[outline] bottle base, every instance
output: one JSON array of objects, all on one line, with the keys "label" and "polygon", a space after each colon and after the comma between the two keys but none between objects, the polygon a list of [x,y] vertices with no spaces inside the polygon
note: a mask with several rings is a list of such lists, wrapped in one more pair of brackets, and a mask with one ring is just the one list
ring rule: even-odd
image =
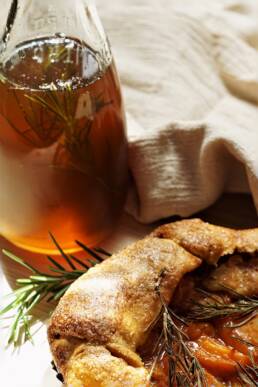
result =
[{"label": "bottle base", "polygon": [[[32,246],[11,240],[7,238],[7,240],[17,247],[23,250],[38,254],[49,255],[60,255],[60,252],[57,250],[59,249],[52,248],[54,249],[43,248]],[[62,246],[60,246],[65,254],[74,254],[79,252],[83,249],[78,246],[73,248],[74,247],[68,248],[64,248],[63,250]]]},{"label": "bottle base", "polygon": [[[50,243],[53,247],[43,246],[38,243],[38,246],[27,243],[22,240],[18,240],[12,237],[4,236],[4,238],[15,246],[25,251],[31,252],[36,254],[49,255],[56,255],[54,256],[60,255],[60,251],[54,247],[54,242]],[[93,248],[99,245],[102,241],[106,239],[111,235],[113,230],[109,229],[111,230],[104,232],[96,237],[89,240],[86,236],[79,238],[79,241],[89,248]],[[78,245],[74,242],[69,245],[63,241],[58,239],[58,236],[56,239],[61,248],[64,253],[69,254],[73,254],[82,252],[83,248]]]}]

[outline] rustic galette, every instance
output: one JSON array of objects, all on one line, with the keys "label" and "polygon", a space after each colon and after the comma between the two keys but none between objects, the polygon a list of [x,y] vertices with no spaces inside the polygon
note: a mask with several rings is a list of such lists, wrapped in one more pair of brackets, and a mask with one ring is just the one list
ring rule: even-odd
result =
[{"label": "rustic galette", "polygon": [[155,386],[159,387],[180,386],[257,386],[258,376],[258,229],[236,230],[211,225],[198,219],[177,222],[160,227],[144,239],[137,242],[92,268],[72,285],[60,302],[52,317],[48,331],[49,341],[55,364],[67,387],[140,387]]}]

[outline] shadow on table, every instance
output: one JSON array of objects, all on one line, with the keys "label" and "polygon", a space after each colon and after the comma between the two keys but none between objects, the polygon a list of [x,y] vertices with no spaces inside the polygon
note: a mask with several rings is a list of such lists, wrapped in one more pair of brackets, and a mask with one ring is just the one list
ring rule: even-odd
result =
[{"label": "shadow on table", "polygon": [[[251,195],[247,194],[224,194],[215,204],[205,210],[193,215],[191,218],[200,218],[205,221],[216,225],[233,228],[240,229],[251,228],[258,227],[258,218],[256,210]],[[163,223],[167,223],[182,219],[179,217],[172,217],[160,222]]]},{"label": "shadow on table", "polygon": [[258,218],[256,210],[251,195],[245,194],[225,194],[212,206],[199,214],[200,218],[208,222],[218,225],[227,227],[238,228],[251,228],[258,227]]},{"label": "shadow on table", "polygon": [[40,383],[39,387],[61,387],[62,385],[62,383],[57,380],[55,372],[53,371],[51,367],[49,367],[46,371],[44,375],[44,377],[41,384]]}]

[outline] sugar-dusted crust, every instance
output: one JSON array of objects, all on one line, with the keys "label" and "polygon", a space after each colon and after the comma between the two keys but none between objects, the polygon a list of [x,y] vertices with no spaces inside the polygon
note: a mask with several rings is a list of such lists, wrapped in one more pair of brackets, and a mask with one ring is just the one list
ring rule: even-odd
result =
[{"label": "sugar-dusted crust", "polygon": [[258,295],[258,257],[254,257],[250,259],[244,259],[240,256],[237,255],[230,257],[228,261],[220,265],[204,280],[203,284],[209,291],[214,292],[225,290],[225,287],[230,289],[236,292],[241,295],[250,297]]},{"label": "sugar-dusted crust", "polygon": [[152,236],[160,238],[164,238],[173,240],[190,252],[206,261],[210,264],[216,264],[222,256],[223,256],[235,253],[253,253],[258,251],[258,229],[238,230],[212,225],[199,219],[188,219],[161,226],[152,233]]},{"label": "sugar-dusted crust", "polygon": [[[145,341],[148,328],[157,317],[160,311],[160,301],[155,289],[160,273],[165,270],[165,275],[161,290],[165,300],[169,302],[178,283],[185,274],[192,271],[201,264],[201,260],[183,249],[173,241],[151,237],[138,242],[129,247],[92,269],[73,284],[61,301],[52,318],[48,331],[49,339],[54,359],[59,370],[63,375],[68,386],[76,387],[111,386],[129,386],[147,386],[147,373],[137,352],[137,348]],[[119,380],[121,384],[114,384],[115,380]]]},{"label": "sugar-dusted crust", "polygon": [[68,387],[149,387],[148,373],[137,350],[146,340],[148,329],[158,316],[161,308],[159,297],[155,289],[160,273],[165,273],[160,290],[165,302],[170,303],[176,288],[183,277],[200,266],[203,260],[215,265],[221,256],[231,254],[236,251],[252,253],[258,250],[258,229],[239,231],[213,226],[196,219],[173,223],[159,228],[148,237],[128,247],[90,270],[72,285],[60,302],[52,317],[48,331],[49,341],[54,360]]}]

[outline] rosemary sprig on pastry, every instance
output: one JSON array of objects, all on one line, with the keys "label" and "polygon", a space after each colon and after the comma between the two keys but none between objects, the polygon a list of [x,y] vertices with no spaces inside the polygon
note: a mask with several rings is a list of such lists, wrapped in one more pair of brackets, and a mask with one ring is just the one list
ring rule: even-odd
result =
[{"label": "rosemary sprig on pastry", "polygon": [[250,355],[251,365],[244,367],[240,364],[239,366],[238,364],[239,369],[238,373],[240,381],[242,382],[242,385],[244,385],[252,387],[257,387],[258,383],[258,367],[255,361],[251,352],[250,351],[249,357]]},{"label": "rosemary sprig on pastry", "polygon": [[[65,262],[70,266],[68,270],[53,258],[47,255],[46,259],[52,264],[49,267],[50,272],[55,273],[55,275],[39,272],[38,270],[10,252],[4,250],[3,253],[12,260],[28,269],[33,274],[27,278],[17,279],[18,288],[10,295],[15,299],[0,311],[0,318],[8,313],[12,311],[17,311],[12,321],[8,343],[16,345],[20,343],[21,335],[26,340],[31,338],[30,330],[31,312],[34,308],[44,300],[48,302],[57,301],[62,297],[73,282],[84,274],[91,267],[101,262],[104,257],[108,257],[112,255],[103,249],[99,248],[92,250],[77,240],[77,244],[89,255],[83,260],[79,259],[71,255],[66,254],[52,235],[53,240]],[[236,317],[238,322],[233,326],[239,326],[258,315],[258,299],[255,297],[246,297],[228,288],[227,291],[239,299],[232,303],[228,303],[223,302],[222,298],[214,294],[203,289],[195,289],[205,296],[205,302],[200,303],[193,301],[193,306],[184,314],[180,317],[175,314],[176,318],[184,319],[184,321],[207,321],[215,319],[231,317]],[[170,308],[164,311],[167,321],[171,319]]]},{"label": "rosemary sprig on pastry", "polygon": [[[224,287],[225,293],[237,299],[235,303],[228,303],[228,295],[221,296],[202,289],[195,289],[204,299],[199,303],[193,300],[193,306],[185,313],[175,312],[171,307],[167,306],[161,293],[160,288],[163,279],[166,275],[164,270],[160,275],[155,289],[159,297],[161,305],[161,311],[159,317],[150,327],[150,331],[156,330],[160,332],[152,354],[153,358],[152,366],[150,372],[150,380],[152,380],[156,368],[164,361],[164,356],[167,360],[168,364],[167,383],[168,387],[176,386],[179,387],[192,386],[205,387],[210,385],[206,378],[206,373],[196,354],[191,341],[187,334],[187,327],[194,323],[201,323],[209,321],[223,321],[230,318],[230,323],[227,325],[232,329],[237,327],[241,327],[256,317],[258,313],[258,299],[244,296],[229,288]],[[258,386],[258,368],[251,349],[258,348],[253,344],[233,335],[232,338],[241,342],[248,348],[249,363],[246,365],[240,363],[236,363],[238,382],[254,387]]]},{"label": "rosemary sprig on pastry", "polygon": [[[69,273],[69,280],[61,285],[69,287],[52,316],[48,331],[48,338],[57,371],[67,385],[76,384],[78,380],[83,381],[83,386],[95,384],[99,386],[112,385],[117,386],[116,380],[133,380],[136,386],[162,385],[175,386],[215,386],[218,380],[235,380],[240,383],[253,378],[255,387],[257,376],[257,351],[251,347],[256,344],[257,316],[257,249],[258,230],[245,230],[240,232],[205,224],[195,219],[171,224],[159,229],[150,236],[132,245],[101,263],[85,274],[89,266],[99,263],[107,252],[100,250],[89,250],[85,245],[79,244],[92,257],[85,262],[64,253],[54,238],[53,240],[70,269],[57,267],[53,258],[49,257],[54,274],[33,273],[28,281],[42,279],[41,286],[47,278],[50,286],[57,278],[68,279],[62,270]],[[73,283],[72,272],[79,279]],[[32,267],[20,260],[32,272]],[[21,286],[28,286],[27,278]],[[218,263],[221,256],[229,255]],[[237,258],[235,254],[248,254]],[[56,297],[52,291],[50,298]],[[44,298],[49,299],[48,293]],[[21,317],[20,322],[25,325]]]},{"label": "rosemary sprig on pastry", "polygon": [[188,337],[180,326],[183,326],[187,324],[185,320],[174,312],[171,308],[167,306],[163,298],[160,288],[163,279],[166,274],[164,270],[160,276],[155,290],[159,297],[161,304],[161,310],[159,318],[154,325],[161,326],[161,333],[154,348],[153,364],[150,373],[150,381],[151,379],[155,368],[165,355],[168,360],[168,378],[167,382],[169,387],[176,386],[180,387],[189,386],[207,386],[203,368],[187,344]]},{"label": "rosemary sprig on pastry", "polygon": [[224,290],[228,293],[237,298],[235,302],[227,303],[223,298],[223,296],[219,296],[203,289],[197,289],[195,290],[204,296],[204,302],[197,302],[193,300],[193,305],[187,312],[187,318],[192,321],[207,321],[216,319],[220,318],[235,317],[235,323],[230,327],[239,327],[243,325],[253,318],[258,315],[258,297],[249,297],[242,295],[235,291],[229,288],[224,287]]}]

